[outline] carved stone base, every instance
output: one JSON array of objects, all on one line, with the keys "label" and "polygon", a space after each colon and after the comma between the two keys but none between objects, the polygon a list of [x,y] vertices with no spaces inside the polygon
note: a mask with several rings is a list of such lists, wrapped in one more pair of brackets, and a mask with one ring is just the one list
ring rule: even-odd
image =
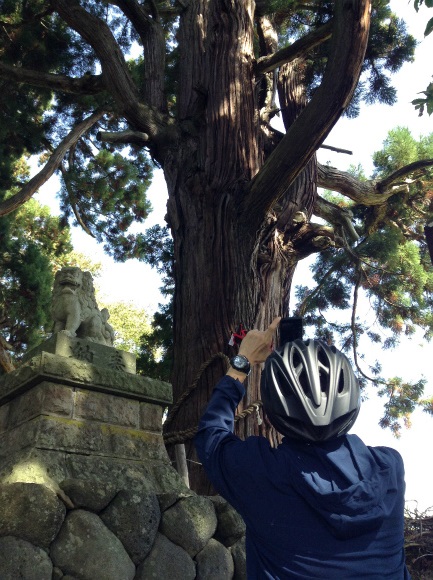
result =
[{"label": "carved stone base", "polygon": [[97,366],[130,373],[136,374],[136,358],[134,354],[88,340],[69,336],[65,331],[61,331],[54,334],[42,344],[34,348],[25,355],[24,362],[43,352],[50,353],[91,363]]},{"label": "carved stone base", "polygon": [[[0,378],[0,483],[20,481],[40,483],[44,482],[52,487],[64,479],[77,477],[112,482],[117,478],[141,481],[140,486],[151,486],[160,493],[176,490],[184,487],[176,472],[171,466],[162,437],[162,412],[172,401],[171,386],[167,383],[132,374],[130,362],[128,372],[114,368],[109,363],[120,351],[84,340],[70,338],[59,333],[33,352],[33,356],[18,369]],[[97,364],[74,358],[70,353],[77,345],[86,352],[96,352],[94,359]],[[84,472],[78,474],[81,465]]]}]

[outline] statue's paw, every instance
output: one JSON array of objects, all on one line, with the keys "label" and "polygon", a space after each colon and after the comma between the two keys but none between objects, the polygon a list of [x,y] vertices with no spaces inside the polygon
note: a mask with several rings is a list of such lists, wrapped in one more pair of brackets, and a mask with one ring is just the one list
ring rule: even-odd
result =
[{"label": "statue's paw", "polygon": [[65,329],[62,330],[58,332],[64,334],[69,337],[74,338],[76,337],[76,333],[72,331]]}]

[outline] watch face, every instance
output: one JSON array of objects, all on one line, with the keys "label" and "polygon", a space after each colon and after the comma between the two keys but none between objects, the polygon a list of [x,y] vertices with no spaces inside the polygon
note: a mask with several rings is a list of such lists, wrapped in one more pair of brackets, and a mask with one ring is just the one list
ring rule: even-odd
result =
[{"label": "watch face", "polygon": [[245,369],[247,371],[249,370],[250,366],[250,364],[246,358],[242,356],[236,355],[232,360],[232,364],[233,368],[234,368],[241,371]]}]

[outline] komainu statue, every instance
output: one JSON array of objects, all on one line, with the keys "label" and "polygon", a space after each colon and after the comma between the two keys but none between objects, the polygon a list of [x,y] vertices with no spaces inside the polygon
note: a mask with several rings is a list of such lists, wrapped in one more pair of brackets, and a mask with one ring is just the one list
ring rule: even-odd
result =
[{"label": "komainu statue", "polygon": [[53,290],[51,313],[54,321],[54,333],[63,331],[72,337],[84,338],[91,341],[109,346],[113,346],[114,333],[112,327],[108,322],[109,314],[106,308],[100,311],[96,302],[92,276],[89,272],[83,272],[79,267],[65,267],[56,273]]}]

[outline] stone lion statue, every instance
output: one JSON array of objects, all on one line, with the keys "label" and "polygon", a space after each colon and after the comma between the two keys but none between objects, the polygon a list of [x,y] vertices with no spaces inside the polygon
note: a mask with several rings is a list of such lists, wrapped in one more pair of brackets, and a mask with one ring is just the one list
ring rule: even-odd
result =
[{"label": "stone lion statue", "polygon": [[111,346],[113,345],[114,333],[108,322],[109,314],[107,308],[100,311],[96,302],[92,276],[89,272],[83,272],[79,267],[65,267],[56,273],[53,290],[51,312],[54,322],[54,332],[64,332],[69,336],[83,338],[94,342]]}]

